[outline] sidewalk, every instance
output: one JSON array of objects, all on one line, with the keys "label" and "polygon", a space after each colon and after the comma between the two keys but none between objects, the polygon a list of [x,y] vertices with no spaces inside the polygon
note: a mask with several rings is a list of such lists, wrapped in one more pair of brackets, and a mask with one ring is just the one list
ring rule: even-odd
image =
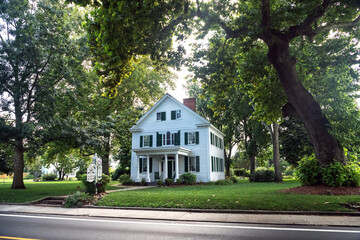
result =
[{"label": "sidewalk", "polygon": [[259,224],[259,223],[268,224],[295,225],[329,226],[354,227],[360,227],[360,216],[342,216],[306,215],[274,214],[223,213],[203,212],[173,211],[150,210],[126,209],[96,208],[91,207],[75,208],[40,207],[39,206],[19,205],[14,205],[0,204],[0,213],[43,214],[73,216],[104,217],[107,218],[124,218],[150,220],[192,221],[211,222],[236,223]]}]

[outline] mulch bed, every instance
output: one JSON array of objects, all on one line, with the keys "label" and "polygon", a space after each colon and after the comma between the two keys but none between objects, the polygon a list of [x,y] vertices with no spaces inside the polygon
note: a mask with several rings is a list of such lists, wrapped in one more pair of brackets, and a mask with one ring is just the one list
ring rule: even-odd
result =
[{"label": "mulch bed", "polygon": [[325,195],[360,195],[360,187],[332,187],[324,185],[318,185],[316,186],[301,186],[288,189],[279,190],[281,191],[279,192],[287,193],[304,194]]}]

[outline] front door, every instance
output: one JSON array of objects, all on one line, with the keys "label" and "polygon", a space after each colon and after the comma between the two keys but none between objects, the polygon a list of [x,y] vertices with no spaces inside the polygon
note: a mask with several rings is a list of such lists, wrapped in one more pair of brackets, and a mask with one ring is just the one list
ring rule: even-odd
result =
[{"label": "front door", "polygon": [[169,179],[173,179],[174,178],[174,174],[175,168],[174,170],[175,166],[175,161],[171,160],[168,160],[168,177]]}]

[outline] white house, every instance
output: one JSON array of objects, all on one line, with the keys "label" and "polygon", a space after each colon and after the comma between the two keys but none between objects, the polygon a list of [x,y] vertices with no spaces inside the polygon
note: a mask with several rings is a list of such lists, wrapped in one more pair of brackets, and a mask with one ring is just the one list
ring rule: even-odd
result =
[{"label": "white house", "polygon": [[192,98],[184,99],[184,105],[169,94],[165,94],[163,98],[156,103],[147,113],[143,115],[131,129],[132,136],[131,176],[134,181],[138,182],[145,178],[147,182],[154,182],[159,179],[173,178],[176,181],[182,173],[189,172],[195,174],[198,182],[204,182],[220,180],[225,178],[224,167],[224,145],[223,140],[224,134],[216,128],[208,121],[196,113],[196,99]]}]

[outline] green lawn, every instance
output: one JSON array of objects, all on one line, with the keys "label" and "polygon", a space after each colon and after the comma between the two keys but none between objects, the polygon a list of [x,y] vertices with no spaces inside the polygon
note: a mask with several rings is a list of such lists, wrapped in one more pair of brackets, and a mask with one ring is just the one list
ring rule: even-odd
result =
[{"label": "green lawn", "polygon": [[[10,189],[12,182],[6,181],[7,182],[0,181],[0,202],[5,203],[23,203],[36,200],[44,197],[51,196],[59,196],[71,194],[76,192],[78,188],[83,188],[83,185],[81,181],[57,181],[41,182],[25,181],[26,189],[18,189],[14,190]],[[118,189],[120,187],[112,186],[119,183],[114,181],[109,183],[108,190]]]},{"label": "green lawn", "polygon": [[352,211],[341,206],[342,203],[355,203],[360,204],[360,196],[330,196],[304,195],[284,193],[280,193],[278,190],[299,186],[298,182],[294,180],[288,180],[283,183],[250,183],[244,180],[239,183],[231,185],[200,185],[190,186],[153,188],[141,190],[125,191],[112,193],[100,200],[96,205],[107,206],[132,207],[165,208],[184,208],[207,209],[227,209],[250,210],[268,210],[291,211]]}]

